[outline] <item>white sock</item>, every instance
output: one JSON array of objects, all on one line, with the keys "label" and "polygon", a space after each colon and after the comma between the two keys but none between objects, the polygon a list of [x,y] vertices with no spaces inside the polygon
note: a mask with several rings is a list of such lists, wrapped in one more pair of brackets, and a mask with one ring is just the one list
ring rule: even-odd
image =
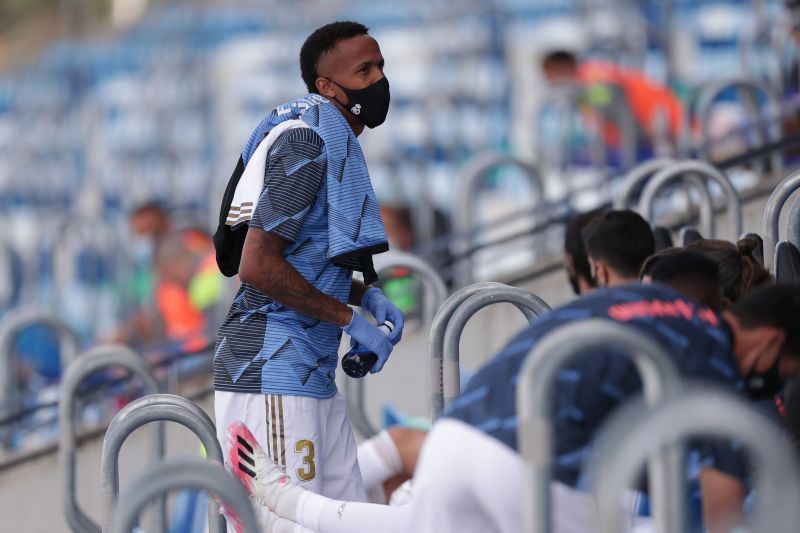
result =
[{"label": "white sock", "polygon": [[383,430],[376,435],[358,446],[358,460],[365,488],[369,492],[378,489],[382,495],[382,486],[385,481],[398,474],[402,473],[403,467],[399,452],[392,438],[387,430]]}]

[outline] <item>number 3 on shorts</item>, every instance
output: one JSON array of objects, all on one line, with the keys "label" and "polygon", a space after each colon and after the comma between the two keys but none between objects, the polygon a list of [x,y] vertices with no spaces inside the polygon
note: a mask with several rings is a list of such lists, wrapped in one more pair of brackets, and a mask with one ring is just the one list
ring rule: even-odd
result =
[{"label": "number 3 on shorts", "polygon": [[315,450],[313,441],[303,439],[296,442],[295,447],[295,452],[298,453],[303,454],[303,459],[304,467],[296,469],[296,476],[302,481],[309,481],[314,479],[316,474],[315,461]]}]

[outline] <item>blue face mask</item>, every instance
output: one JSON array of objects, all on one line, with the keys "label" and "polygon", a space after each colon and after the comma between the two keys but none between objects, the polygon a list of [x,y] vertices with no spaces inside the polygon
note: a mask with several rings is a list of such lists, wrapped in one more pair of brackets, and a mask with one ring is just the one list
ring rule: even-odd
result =
[{"label": "blue face mask", "polygon": [[135,263],[138,266],[151,266],[153,261],[155,248],[154,242],[149,237],[135,237],[131,240],[131,244],[130,246]]}]

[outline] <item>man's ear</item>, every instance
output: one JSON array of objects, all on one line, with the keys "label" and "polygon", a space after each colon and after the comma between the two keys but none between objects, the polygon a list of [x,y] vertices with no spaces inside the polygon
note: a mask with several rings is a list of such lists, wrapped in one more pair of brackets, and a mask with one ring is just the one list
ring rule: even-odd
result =
[{"label": "man's ear", "polygon": [[609,273],[607,265],[602,261],[595,261],[595,274],[596,282],[598,287],[607,287],[609,284]]},{"label": "man's ear", "polygon": [[315,80],[315,84],[319,94],[329,99],[335,99],[336,95],[335,88],[334,84],[328,79],[323,77],[319,77]]},{"label": "man's ear", "polygon": [[569,252],[565,252],[564,255],[564,265],[566,270],[571,274],[575,274],[574,260],[572,256]]}]

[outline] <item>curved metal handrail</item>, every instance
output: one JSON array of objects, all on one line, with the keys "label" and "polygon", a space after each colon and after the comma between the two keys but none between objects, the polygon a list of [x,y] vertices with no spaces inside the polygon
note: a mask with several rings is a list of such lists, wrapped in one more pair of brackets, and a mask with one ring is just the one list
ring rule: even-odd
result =
[{"label": "curved metal handrail", "polygon": [[[61,383],[59,393],[59,460],[62,470],[62,488],[66,515],[69,524],[73,531],[84,533],[100,533],[101,527],[81,510],[78,504],[75,491],[76,485],[75,452],[76,444],[76,429],[74,423],[76,412],[76,394],[78,387],[87,376],[101,369],[112,367],[124,368],[142,379],[146,393],[156,393],[159,386],[143,359],[129,348],[119,345],[98,346],[79,357],[68,366]],[[163,454],[163,428],[160,426],[154,442],[160,458]]]},{"label": "curved metal handrail", "polygon": [[[758,121],[760,127],[755,129],[756,134],[759,138],[760,144],[766,144],[770,139],[776,141],[782,137],[782,126],[780,121],[771,121],[768,125],[768,135],[761,128],[766,124],[758,98],[758,92],[762,93],[767,99],[772,112],[767,114],[778,116],[782,108],[782,99],[779,91],[769,83],[761,80],[742,78],[733,78],[713,82],[703,87],[697,95],[697,114],[699,118],[701,139],[700,138],[701,154],[706,160],[710,160],[709,148],[710,140],[710,125],[711,111],[714,103],[724,91],[734,88],[741,92],[746,106]],[[772,172],[778,174],[783,173],[783,158],[779,152],[775,152],[770,156]],[[763,167],[759,164],[757,168],[763,171]]]},{"label": "curved metal handrail", "polygon": [[163,495],[171,490],[186,488],[206,491],[213,493],[237,514],[243,532],[255,532],[260,530],[252,507],[245,488],[225,470],[223,466],[196,459],[177,459],[157,463],[144,472],[121,496],[112,524],[111,533],[130,533],[141,509],[156,497]]},{"label": "curved metal handrail", "polygon": [[[480,282],[462,288],[454,292],[442,303],[432,321],[429,340],[429,353],[431,368],[431,378],[430,387],[432,407],[431,417],[434,421],[443,408],[443,394],[442,396],[444,338],[448,323],[456,309],[471,296],[482,290],[493,287],[505,287],[506,285],[495,282]],[[527,311],[522,311],[528,320],[532,317],[527,314]]]},{"label": "curved metal handrail", "polygon": [[[182,425],[190,430],[199,438],[205,449],[207,457],[220,463],[224,463],[223,451],[217,438],[214,423],[201,408],[189,400],[180,396],[169,394],[152,394],[133,401],[115,415],[106,432],[103,444],[101,460],[102,485],[107,501],[106,505],[107,515],[106,524],[110,522],[116,504],[119,491],[119,455],[124,442],[133,431],[148,423],[158,421],[171,421]],[[218,507],[214,499],[209,499],[208,519],[209,529],[212,533],[223,533],[226,529],[224,518],[220,515]]]},{"label": "curved metal handrail", "polygon": [[[509,154],[491,151],[479,154],[466,164],[459,173],[457,181],[456,202],[454,213],[454,230],[458,233],[467,236],[454,241],[454,253],[458,256],[462,256],[471,248],[473,237],[469,231],[475,226],[475,215],[477,211],[474,207],[475,199],[480,186],[489,171],[502,166],[513,166],[523,171],[533,191],[537,204],[542,202],[544,198],[544,186],[543,181],[536,167]],[[459,284],[463,285],[471,282],[472,270],[472,259],[468,256],[459,262]]]},{"label": "curved metal handrail", "polygon": [[33,308],[24,308],[10,311],[0,322],[0,375],[0,384],[3,388],[3,398],[0,407],[0,416],[4,417],[14,413],[18,409],[17,400],[18,390],[12,364],[13,344],[18,334],[26,327],[37,324],[42,324],[54,330],[59,338],[59,353],[62,371],[77,357],[79,346],[78,338],[72,330],[63,322],[44,310]]},{"label": "curved metal handrail", "polygon": [[[679,385],[679,376],[668,353],[654,340],[634,328],[606,319],[587,319],[558,328],[538,341],[523,364],[519,376],[516,400],[518,420],[518,450],[525,460],[524,515],[527,533],[544,533],[550,531],[550,501],[551,467],[554,455],[552,413],[558,371],[571,360],[598,346],[621,347],[628,352],[642,379],[644,395],[650,406],[667,398]],[[679,480],[671,475],[670,467],[676,468],[682,462],[682,454],[676,449],[668,452],[657,461],[651,461],[649,472],[653,481],[670,483],[663,492],[653,492],[655,520],[659,521],[666,509],[677,512],[682,504]]]},{"label": "curved metal handrail", "polygon": [[765,209],[763,222],[764,226],[764,259],[772,262],[775,247],[780,240],[779,233],[779,226],[780,216],[788,200],[800,187],[800,171],[795,171],[782,180],[775,188],[767,201]]},{"label": "curved metal handrail", "polygon": [[[444,408],[450,400],[460,395],[460,338],[467,323],[474,314],[485,307],[499,303],[510,303],[522,310],[529,323],[542,314],[551,310],[550,306],[543,300],[531,292],[515,287],[504,286],[484,288],[471,296],[455,309],[445,331],[443,350],[443,372],[438,393],[442,396],[434,401],[434,405],[441,403]],[[440,415],[441,410],[434,415]]]},{"label": "curved metal handrail", "polygon": [[[404,252],[393,251],[388,253],[375,256],[375,265],[376,271],[397,267],[407,268],[420,275],[426,288],[425,295],[425,311],[423,315],[423,323],[434,320],[437,310],[447,298],[447,288],[440,275],[426,262],[417,256]],[[377,428],[370,422],[365,410],[365,383],[363,379],[344,378],[345,396],[352,425],[363,437],[369,438],[377,434]]]},{"label": "curved metal handrail", "polygon": [[[634,484],[642,464],[665,446],[678,444],[690,437],[709,436],[733,439],[750,449],[757,466],[756,491],[758,495],[750,531],[767,531],[775,533],[790,533],[796,531],[800,518],[800,485],[797,460],[781,437],[779,429],[744,400],[725,391],[709,390],[708,385],[700,387],[688,387],[656,407],[646,407],[640,402],[633,402],[615,414],[606,426],[602,437],[597,444],[591,468],[601,533],[616,533],[623,530],[624,512],[619,499],[624,490]],[[683,533],[683,514],[672,513],[668,516],[667,529],[655,529],[660,532]]]},{"label": "curved metal handrail", "polygon": [[[672,182],[679,179],[685,174],[695,174],[709,179],[717,183],[722,189],[726,196],[727,204],[734,231],[734,238],[742,233],[743,220],[742,215],[741,200],[737,191],[724,173],[706,162],[697,160],[684,160],[660,171],[647,183],[642,194],[639,205],[639,210],[646,219],[651,220],[653,215],[654,200],[660,189]],[[716,237],[716,233],[713,223],[701,229],[702,234],[712,238]],[[701,203],[701,209],[709,210],[708,220],[713,222],[713,205],[703,206]]]},{"label": "curved metal handrail", "polygon": [[624,175],[620,189],[614,201],[614,209],[626,209],[633,205],[632,199],[633,193],[638,186],[655,173],[676,163],[676,159],[669,157],[656,157],[643,162],[633,168]]},{"label": "curved metal handrail", "polygon": [[[614,203],[614,209],[628,209],[632,204],[632,196],[636,189],[643,186],[653,175],[679,162],[672,157],[658,157],[646,161],[634,168],[624,176],[621,188]],[[700,177],[694,174],[687,174],[684,179],[689,186],[694,186],[700,195],[700,221],[701,227],[714,229],[713,206],[713,201],[705,181]],[[691,201],[687,190],[687,204]]]},{"label": "curved metal handrail", "polygon": [[787,235],[786,240],[790,242],[800,249],[800,199],[794,203],[790,209],[787,225]]}]

